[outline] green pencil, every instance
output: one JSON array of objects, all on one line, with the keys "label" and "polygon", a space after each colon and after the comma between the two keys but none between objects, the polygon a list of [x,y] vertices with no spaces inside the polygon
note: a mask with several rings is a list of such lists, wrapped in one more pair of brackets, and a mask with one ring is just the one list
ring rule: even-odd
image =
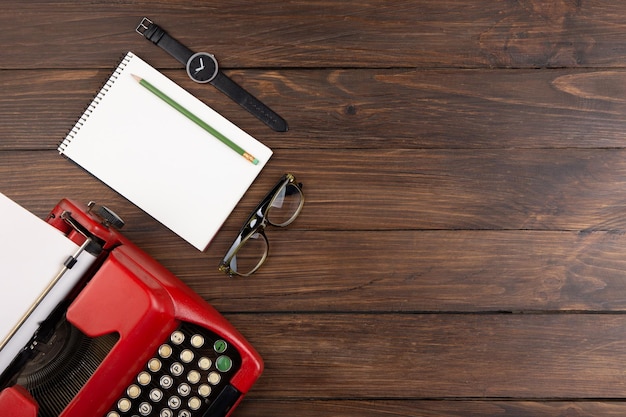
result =
[{"label": "green pencil", "polygon": [[132,74],[132,77],[141,85],[150,91],[178,111],[222,142],[249,161],[256,165],[259,163],[259,160],[247,152],[242,148],[205,122],[197,116],[185,108],[146,80],[136,75]]}]

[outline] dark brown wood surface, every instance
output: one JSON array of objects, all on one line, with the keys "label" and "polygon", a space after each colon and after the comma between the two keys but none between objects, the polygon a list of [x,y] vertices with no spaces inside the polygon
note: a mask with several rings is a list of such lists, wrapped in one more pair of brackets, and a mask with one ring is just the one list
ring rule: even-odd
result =
[{"label": "dark brown wood surface", "polygon": [[[63,197],[104,203],[126,218],[125,234],[221,311],[259,349],[267,368],[234,416],[315,416],[626,416],[626,93],[626,4],[618,1],[536,0],[508,1],[209,1],[0,1],[0,191],[42,218]],[[199,252],[57,152],[56,147],[125,52],[130,49],[274,150],[273,157],[205,252]],[[272,251],[267,264],[250,279],[227,279],[216,267],[249,212],[283,172],[292,172],[304,185],[306,203],[300,218],[286,229],[267,229]],[[225,72],[286,118],[291,128],[288,133],[274,133],[210,86],[194,85],[176,61],[135,33],[134,27],[147,15],[192,49],[214,52]]]}]

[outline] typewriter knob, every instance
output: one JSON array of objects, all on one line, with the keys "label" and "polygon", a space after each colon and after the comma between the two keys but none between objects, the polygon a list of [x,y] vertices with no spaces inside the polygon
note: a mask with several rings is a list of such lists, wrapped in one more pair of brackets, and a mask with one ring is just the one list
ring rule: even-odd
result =
[{"label": "typewriter knob", "polygon": [[114,212],[105,206],[100,206],[98,209],[98,215],[103,218],[105,225],[110,225],[117,229],[121,229],[126,223]]}]

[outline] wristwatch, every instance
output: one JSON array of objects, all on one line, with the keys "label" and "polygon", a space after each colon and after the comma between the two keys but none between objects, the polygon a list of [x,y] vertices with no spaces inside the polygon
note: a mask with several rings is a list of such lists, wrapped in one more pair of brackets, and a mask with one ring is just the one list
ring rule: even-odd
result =
[{"label": "wristwatch", "polygon": [[218,63],[214,55],[206,52],[199,52],[195,53],[175,39],[148,18],[144,17],[135,31],[166,51],[185,66],[188,76],[194,81],[200,83],[210,83],[274,130],[280,132],[288,131],[288,126],[285,120],[238,84],[220,71]]}]

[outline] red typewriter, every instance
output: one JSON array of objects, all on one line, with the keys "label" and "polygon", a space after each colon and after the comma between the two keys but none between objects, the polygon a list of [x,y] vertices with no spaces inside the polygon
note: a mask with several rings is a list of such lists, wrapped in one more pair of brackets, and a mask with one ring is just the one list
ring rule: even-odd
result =
[{"label": "red typewriter", "polygon": [[[229,416],[263,371],[262,359],[249,343],[218,312],[171,273],[124,237],[118,230],[124,224],[112,211],[92,205],[82,206],[70,200],[62,200],[52,211],[46,221],[92,257],[93,262],[43,321],[39,321],[37,330],[0,375],[0,417],[196,417]],[[77,259],[70,255],[63,269],[70,269]],[[0,349],[0,357],[7,354]]]}]

